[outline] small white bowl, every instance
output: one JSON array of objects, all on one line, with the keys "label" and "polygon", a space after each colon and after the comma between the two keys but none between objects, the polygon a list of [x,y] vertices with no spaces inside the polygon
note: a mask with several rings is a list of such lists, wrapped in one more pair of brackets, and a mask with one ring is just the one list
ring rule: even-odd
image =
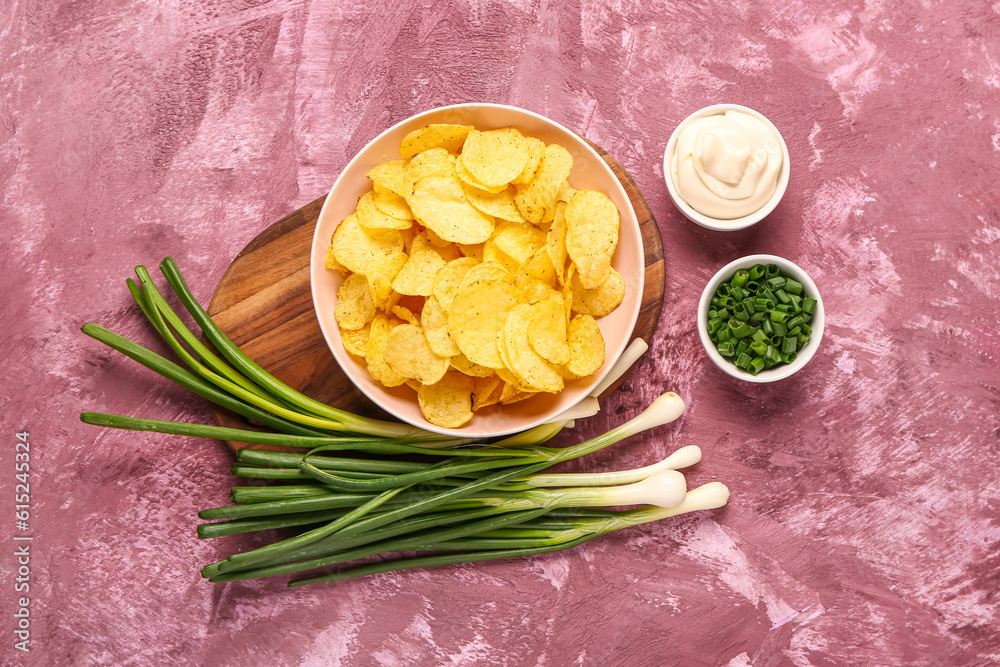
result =
[{"label": "small white bowl", "polygon": [[[469,103],[432,109],[399,122],[378,135],[350,160],[336,180],[320,212],[312,241],[310,271],[312,296],[321,331],[333,355],[350,380],[379,407],[400,420],[430,431],[462,437],[492,437],[516,433],[552,420],[587,397],[601,382],[627,347],[640,310],[644,285],[644,249],[638,220],[627,192],[606,162],[582,137],[553,121],[533,112],[505,105]],[[615,203],[621,216],[620,239],[611,265],[626,279],[625,299],[615,311],[597,320],[606,345],[606,362],[594,375],[571,382],[558,394],[536,394],[529,399],[505,406],[497,405],[478,411],[471,421],[461,428],[447,429],[430,424],[421,414],[415,392],[405,386],[387,389],[372,379],[363,360],[348,354],[344,348],[334,313],[341,275],[325,268],[325,254],[334,231],[341,220],[354,211],[359,197],[372,187],[365,173],[385,160],[399,159],[399,141],[409,132],[430,123],[471,124],[480,129],[515,127],[548,143],[558,143],[567,149],[574,159],[569,181],[576,188],[602,191]]]},{"label": "small white bowl", "polygon": [[[771,213],[783,197],[789,181],[790,167],[788,149],[780,132],[766,117],[754,110],[744,106],[733,104],[716,104],[696,111],[683,120],[670,136],[664,153],[663,164],[664,177],[671,199],[680,212],[691,221],[703,227],[718,231],[732,231],[744,229],[758,222]],[[678,191],[673,176],[672,162],[678,138],[685,125],[695,119],[707,116],[723,114],[731,110],[748,114],[762,121],[774,132],[780,142],[782,153],[782,164],[778,176],[776,188],[770,199],[758,210],[748,215],[732,219],[720,219],[711,217],[697,211],[684,200]]]},{"label": "small white bowl", "polygon": [[[818,288],[806,272],[791,261],[774,255],[758,254],[744,257],[731,262],[718,271],[707,284],[700,299],[697,314],[697,327],[701,341],[706,352],[711,359],[721,370],[734,377],[748,382],[761,383],[772,382],[791,376],[805,366],[817,351],[822,340],[825,324],[824,305]],[[784,364],[762,371],[754,375],[740,369],[730,360],[721,355],[710,338],[707,330],[708,314],[711,300],[720,284],[729,280],[738,269],[747,269],[758,264],[776,264],[783,274],[789,276],[802,283],[806,295],[817,301],[816,311],[810,325],[812,333],[806,346],[798,350],[796,358],[791,364]]]}]

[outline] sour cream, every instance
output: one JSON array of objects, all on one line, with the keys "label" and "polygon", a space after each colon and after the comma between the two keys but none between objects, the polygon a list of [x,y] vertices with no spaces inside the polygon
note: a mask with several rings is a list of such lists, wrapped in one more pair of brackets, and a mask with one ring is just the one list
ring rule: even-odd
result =
[{"label": "sour cream", "polygon": [[679,132],[671,162],[671,177],[677,193],[689,206],[704,215],[723,220],[739,218],[752,214],[768,202],[777,187],[783,154],[781,140],[768,124],[753,116],[739,111],[730,110],[723,113],[696,118],[686,122]]}]

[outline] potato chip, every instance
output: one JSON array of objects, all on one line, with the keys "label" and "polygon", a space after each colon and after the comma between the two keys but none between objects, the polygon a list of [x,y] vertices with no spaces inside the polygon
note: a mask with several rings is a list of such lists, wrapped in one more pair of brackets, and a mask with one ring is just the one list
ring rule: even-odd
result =
[{"label": "potato chip", "polygon": [[324,265],[326,269],[333,270],[345,275],[351,272],[336,260],[333,243],[331,241],[331,245],[327,249],[325,255],[325,260]]},{"label": "potato chip", "polygon": [[413,296],[429,296],[433,294],[433,288],[435,277],[438,271],[446,265],[438,250],[429,242],[425,233],[421,233],[414,240],[408,260],[393,280],[392,289],[401,294]]},{"label": "potato chip", "polygon": [[573,164],[572,157],[566,149],[556,144],[551,144],[545,147],[545,152],[534,179],[525,185],[519,186],[515,195],[515,203],[526,220],[534,224],[540,223],[545,217],[547,210],[554,208],[559,187],[569,175]]},{"label": "potato chip", "polygon": [[356,211],[356,215],[359,222],[364,228],[372,230],[377,229],[392,229],[401,230],[410,228],[413,223],[412,219],[405,220],[386,214],[375,205],[375,194],[372,190],[359,197]]},{"label": "potato chip", "polygon": [[478,244],[456,244],[463,256],[468,257],[472,257],[481,261],[483,261],[483,251],[484,243],[480,243]]},{"label": "potato chip", "polygon": [[420,325],[420,321],[408,307],[397,304],[390,308],[390,313],[404,322],[414,325]]},{"label": "potato chip", "polygon": [[511,309],[503,325],[506,353],[509,360],[508,367],[523,385],[529,389],[551,393],[556,393],[564,388],[563,376],[559,367],[546,361],[532,349],[529,340],[529,328],[536,314],[537,305],[519,304]]},{"label": "potato chip", "polygon": [[477,259],[470,257],[461,257],[448,262],[435,274],[432,291],[441,308],[446,312],[450,307],[452,299],[462,283],[463,278],[470,269],[480,263]]},{"label": "potato chip", "polygon": [[529,152],[524,136],[517,129],[511,127],[485,131],[472,130],[468,134],[462,148],[461,161],[472,176],[488,189],[505,187],[522,173],[529,158]]},{"label": "potato chip", "polygon": [[515,274],[515,280],[519,287],[522,287],[521,282],[528,279],[532,279],[537,280],[553,288],[557,286],[557,279],[555,269],[550,258],[546,247],[539,248],[520,266]]},{"label": "potato chip", "polygon": [[452,371],[447,373],[439,382],[431,385],[422,385],[417,392],[419,406],[424,417],[432,424],[445,428],[458,428],[469,422],[473,418],[472,405],[473,379],[460,373]]},{"label": "potato chip", "polygon": [[540,248],[545,247],[546,235],[534,225],[516,222],[504,222],[497,226],[493,235],[490,240],[495,248],[501,251],[514,260],[518,268],[525,262]]},{"label": "potato chip", "polygon": [[355,330],[339,329],[342,341],[345,349],[349,354],[360,357],[365,357],[371,327],[370,323],[359,329]]},{"label": "potato chip", "polygon": [[398,219],[410,220],[414,220],[414,215],[409,206],[406,199],[393,191],[374,189],[374,203],[376,207],[385,214]]},{"label": "potato chip", "polygon": [[508,275],[513,276],[519,267],[519,262],[497,247],[494,236],[489,239],[484,243],[483,250],[483,262],[501,267]]},{"label": "potato chip", "polygon": [[492,373],[489,377],[475,378],[473,382],[473,393],[472,391],[473,402],[472,409],[474,412],[499,402],[503,383],[500,377]]},{"label": "potato chip", "polygon": [[[496,334],[505,321],[508,312],[521,301],[520,292],[510,278],[506,280],[480,280],[464,284],[453,298],[449,312],[449,328],[458,347],[469,360],[477,364],[491,368],[497,368],[503,365],[496,347]],[[479,265],[469,271],[477,270]]]},{"label": "potato chip", "polygon": [[528,391],[521,391],[508,384],[509,385],[505,385],[504,391],[501,395],[500,402],[503,405],[510,405],[522,401],[531,397],[538,392]]},{"label": "potato chip", "polygon": [[463,354],[459,353],[451,358],[451,364],[454,369],[464,374],[472,377],[483,378],[495,375],[495,370],[469,361]]},{"label": "potato chip", "polygon": [[367,280],[369,289],[375,308],[385,311],[392,293],[392,281],[408,260],[407,254],[401,251],[396,251],[388,254],[375,257],[368,263],[364,274]]},{"label": "potato chip", "polygon": [[464,143],[469,132],[474,129],[473,126],[450,124],[430,124],[412,131],[403,138],[400,145],[400,156],[404,159],[410,158],[429,149],[440,148],[456,154]]},{"label": "potato chip", "polygon": [[524,137],[526,151],[528,155],[528,159],[521,173],[510,182],[515,185],[523,185],[531,182],[535,176],[545,151],[545,143],[534,137]]},{"label": "potato chip", "polygon": [[529,324],[528,339],[533,350],[541,357],[547,361],[558,366],[566,364],[569,360],[568,332],[563,303],[561,299],[540,302],[534,305],[534,316]]},{"label": "potato chip", "polygon": [[500,219],[515,222],[526,222],[514,203],[514,188],[509,187],[497,193],[487,192],[463,182],[462,185],[465,196],[472,206],[484,213]]},{"label": "potato chip", "polygon": [[573,308],[575,312],[584,315],[590,315],[596,318],[602,317],[610,313],[618,307],[624,298],[625,284],[623,277],[615,270],[611,269],[607,279],[597,287],[589,290],[583,287],[578,275],[576,273],[571,282],[573,293]]},{"label": "potato chip", "polygon": [[566,204],[562,202],[556,202],[554,217],[547,234],[546,245],[547,251],[553,266],[558,283],[561,285],[566,283],[566,267],[567,255],[565,242],[566,226],[564,211]]},{"label": "potato chip", "polygon": [[367,266],[374,259],[402,249],[404,240],[397,230],[367,230],[361,226],[356,215],[352,213],[340,222],[333,235],[332,244],[336,261],[352,272],[364,274]]},{"label": "potato chip", "polygon": [[506,184],[490,187],[486,186],[471,173],[466,166],[463,159],[463,155],[459,154],[454,162],[456,176],[458,177],[462,184],[487,194],[497,194],[502,192],[509,186]]},{"label": "potato chip", "polygon": [[575,193],[567,205],[565,210],[566,226],[566,245],[567,253],[577,267],[577,274],[584,288],[593,289],[601,285],[610,273],[612,259],[618,243],[620,223],[620,215],[613,202],[605,195],[596,191],[580,190]]},{"label": "potato chip", "polygon": [[552,300],[558,301],[562,305],[564,301],[563,295],[559,291],[545,283],[533,278],[524,278],[517,283],[522,292],[525,302],[531,304]]},{"label": "potato chip", "polygon": [[371,323],[369,337],[365,353],[368,371],[373,379],[386,387],[393,387],[403,385],[407,378],[391,369],[386,362],[384,356],[391,331],[397,326],[403,324],[398,320],[381,313],[376,313]]},{"label": "potato chip", "polygon": [[432,351],[436,354],[443,357],[452,357],[462,353],[452,339],[449,328],[447,313],[436,298],[432,296],[427,299],[421,312],[420,323]]},{"label": "potato chip", "polygon": [[362,328],[371,321],[375,314],[375,307],[368,286],[367,278],[360,274],[355,273],[346,277],[337,291],[337,301],[334,313],[336,321],[342,329],[355,330]]},{"label": "potato chip", "polygon": [[385,363],[394,371],[404,377],[416,380],[423,384],[434,384],[443,378],[449,367],[449,359],[435,354],[430,347],[421,326],[412,324],[402,324],[390,330],[384,354]]},{"label": "potato chip", "polygon": [[458,179],[453,177],[428,176],[420,179],[414,186],[414,191],[408,201],[412,211],[421,223],[442,238],[450,242],[468,244],[481,243],[487,240],[494,230],[494,218],[481,212],[472,206],[466,199]]},{"label": "potato chip", "polygon": [[376,190],[391,191],[404,198],[408,197],[412,191],[412,181],[408,178],[405,160],[394,160],[384,162],[371,169],[366,175],[373,181],[373,186]]},{"label": "potato chip", "polygon": [[568,181],[563,181],[557,192],[556,198],[557,202],[568,203],[569,201],[576,192],[576,190],[569,185]]},{"label": "potato chip", "polygon": [[598,326],[594,318],[588,315],[576,315],[569,324],[569,337],[570,359],[564,367],[565,374],[571,378],[579,378],[591,375],[599,370],[605,361],[605,342]]},{"label": "potato chip", "polygon": [[456,157],[442,148],[432,148],[414,156],[406,163],[405,172],[409,185],[410,194],[407,198],[412,194],[413,185],[422,178],[431,176],[450,177],[456,177]]},{"label": "potato chip", "polygon": [[467,270],[462,278],[460,288],[479,282],[499,281],[504,282],[509,282],[513,280],[512,274],[503,266],[495,262],[483,262],[473,266]]}]

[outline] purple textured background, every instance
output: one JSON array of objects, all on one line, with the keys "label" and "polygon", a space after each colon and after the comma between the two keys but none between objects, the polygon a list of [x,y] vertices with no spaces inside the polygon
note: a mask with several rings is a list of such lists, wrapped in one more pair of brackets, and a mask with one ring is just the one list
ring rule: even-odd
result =
[{"label": "purple textured background", "polygon": [[[422,665],[974,665],[1000,663],[1000,486],[999,481],[1000,313],[1000,3],[775,2],[683,3],[255,1],[23,0],[0,3],[0,323],[4,332],[0,501],[0,652],[3,664]],[[682,420],[578,464],[592,470],[645,465],[686,444],[701,445],[705,459],[687,475],[692,486],[717,477],[734,492],[729,507],[615,533],[571,551],[534,559],[422,571],[288,590],[283,579],[212,586],[199,579],[198,568],[233,550],[237,540],[201,543],[195,537],[196,510],[226,503],[231,455],[219,442],[100,430],[77,422],[82,409],[206,422],[205,404],[81,335],[77,327],[92,320],[141,341],[152,341],[123,284],[134,265],[174,256],[204,303],[237,252],[267,225],[326,192],[348,159],[383,128],[420,110],[461,101],[508,102],[546,115],[602,145],[632,173],[658,219],[667,258],[666,299],[658,333],[632,379],[581,432],[599,432],[632,416],[662,390],[677,390],[690,406]],[[724,262],[757,251],[783,255],[809,270],[825,297],[828,321],[822,349],[806,369],[793,378],[767,387],[738,383],[713,368],[698,343],[693,316],[701,286]],[[755,229],[726,235],[701,230],[674,211],[662,180],[661,155],[670,132],[690,111],[720,101],[758,108],[782,130],[791,154],[792,178],[782,205]],[[14,651],[13,442],[21,428],[32,435],[31,654]]]}]

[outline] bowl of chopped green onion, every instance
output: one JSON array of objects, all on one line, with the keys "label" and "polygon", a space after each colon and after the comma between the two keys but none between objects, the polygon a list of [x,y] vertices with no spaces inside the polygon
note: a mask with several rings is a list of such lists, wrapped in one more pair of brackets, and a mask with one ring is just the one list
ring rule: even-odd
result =
[{"label": "bowl of chopped green onion", "polygon": [[789,260],[777,256],[760,254],[744,257],[731,262],[718,271],[705,287],[698,306],[698,328],[701,340],[708,355],[719,368],[731,376],[750,382],[771,382],[788,377],[804,367],[817,351],[822,338],[825,320],[823,303],[816,285],[804,270]]}]

